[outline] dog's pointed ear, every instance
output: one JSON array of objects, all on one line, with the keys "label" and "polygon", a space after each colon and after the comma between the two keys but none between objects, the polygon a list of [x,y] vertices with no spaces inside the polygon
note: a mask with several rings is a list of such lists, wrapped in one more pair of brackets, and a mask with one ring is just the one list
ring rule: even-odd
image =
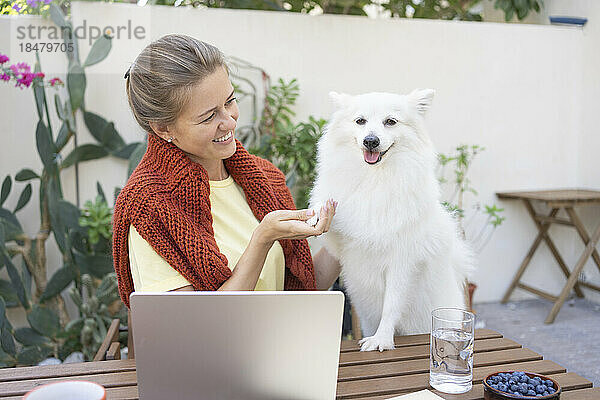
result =
[{"label": "dog's pointed ear", "polygon": [[340,109],[346,107],[351,97],[350,95],[342,93],[339,93],[332,91],[328,93],[331,101],[336,108],[336,109]]},{"label": "dog's pointed ear", "polygon": [[435,92],[433,89],[414,89],[409,95],[409,96],[416,108],[418,112],[422,115],[430,108]]}]

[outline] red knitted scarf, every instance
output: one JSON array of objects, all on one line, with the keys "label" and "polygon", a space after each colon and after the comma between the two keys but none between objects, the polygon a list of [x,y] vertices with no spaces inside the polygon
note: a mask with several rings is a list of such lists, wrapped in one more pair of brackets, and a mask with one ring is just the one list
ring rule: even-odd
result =
[{"label": "red knitted scarf", "polygon": [[[232,275],[227,258],[220,252],[214,237],[209,196],[210,190],[208,174],[202,166],[191,161],[181,149],[149,133],[147,151],[116,200],[113,219],[113,257],[120,295],[124,303],[129,307],[129,297],[134,288],[129,264],[128,247],[128,234],[131,223],[139,233],[167,262],[187,279],[196,290],[216,290]],[[268,161],[249,153],[236,138],[236,152],[230,158],[223,160],[226,168],[232,177],[243,189],[248,204],[259,222],[271,211],[282,209],[296,209],[283,173]],[[280,243],[285,257],[285,290],[306,290],[315,289],[314,271],[310,251],[306,240],[281,239]]]}]

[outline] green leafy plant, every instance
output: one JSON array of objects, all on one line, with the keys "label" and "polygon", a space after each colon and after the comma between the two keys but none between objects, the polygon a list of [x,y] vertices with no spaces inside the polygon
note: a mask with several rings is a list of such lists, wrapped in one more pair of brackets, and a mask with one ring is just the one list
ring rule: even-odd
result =
[{"label": "green leafy plant", "polygon": [[[486,149],[478,145],[458,145],[453,153],[448,155],[442,154],[438,155],[439,166],[440,166],[438,179],[441,184],[450,183],[453,185],[453,192],[449,199],[442,203],[450,213],[457,218],[462,235],[466,238],[465,227],[465,223],[474,221],[477,214],[484,214],[486,218],[482,226],[473,237],[467,239],[473,244],[475,250],[479,252],[485,247],[491,238],[495,229],[503,223],[505,217],[500,214],[505,210],[494,205],[482,205],[478,202],[475,203],[474,212],[466,222],[465,220],[464,197],[466,193],[470,193],[477,197],[478,193],[471,184],[468,173],[476,156]],[[450,166],[453,168],[454,179],[450,182],[445,178],[445,169]]]},{"label": "green leafy plant", "polygon": [[79,311],[79,317],[70,321],[64,328],[61,334],[64,341],[59,354],[62,358],[74,351],[82,351],[86,360],[93,358],[106,334],[107,329],[114,318],[119,318],[125,326],[127,321],[126,309],[122,305],[118,292],[116,277],[112,267],[112,209],[108,206],[102,187],[97,183],[98,193],[94,202],[90,201],[86,202],[79,221],[83,233],[77,242],[73,242],[74,250],[81,259],[94,264],[94,268],[82,271],[80,287],[72,286],[69,290],[69,295]]},{"label": "green leafy plant", "polygon": [[286,183],[291,190],[297,206],[300,209],[308,207],[310,191],[315,178],[316,159],[315,157],[317,144],[327,120],[321,119],[316,119],[310,115],[308,122],[301,122],[297,124],[289,124],[283,127],[279,133],[271,139],[270,144],[271,153],[277,157],[274,160],[277,165],[286,175]]},{"label": "green leafy plant", "polygon": [[19,14],[48,15],[49,9],[49,5],[52,0],[4,0],[0,2],[0,14],[6,14],[10,15]]},{"label": "green leafy plant", "polygon": [[[316,160],[316,147],[326,121],[310,116],[307,122],[293,123],[294,114],[293,108],[300,93],[299,85],[296,79],[286,81],[280,78],[275,84],[271,85],[269,75],[263,70],[239,59],[232,58],[230,62],[234,65],[232,75],[237,96],[239,101],[251,101],[252,121],[250,125],[242,126],[236,129],[236,133],[248,151],[273,162],[286,176],[286,182],[294,198],[296,205],[299,209],[307,207],[310,188],[314,179]],[[260,97],[257,89],[258,85],[237,72],[244,69],[258,71],[261,77],[264,90],[263,96],[263,106],[260,111],[256,105]]]},{"label": "green leafy plant", "polygon": [[[381,7],[393,16],[402,17],[455,20],[482,21],[482,17],[477,6],[481,4],[483,0],[432,0],[428,1],[416,0],[391,0],[388,2],[381,3]],[[525,19],[531,11],[539,12],[543,6],[543,0],[494,0],[494,8],[500,9],[504,12],[506,21],[510,21],[516,15],[519,20]]]},{"label": "green leafy plant", "polygon": [[[155,4],[179,7],[206,7],[244,9],[313,13],[356,15],[367,15],[366,8],[368,7],[387,13],[393,17],[424,18],[433,19],[456,20],[481,21],[482,17],[477,6],[484,1],[492,0],[390,0],[385,2],[378,0],[275,0],[268,1],[250,0],[149,0],[147,4]],[[494,7],[504,12],[506,21],[510,21],[515,15],[520,20],[524,19],[532,11],[539,12],[543,6],[543,0],[494,0]]]},{"label": "green leafy plant", "polygon": [[513,19],[514,16],[516,15],[519,20],[522,20],[528,16],[531,11],[540,12],[543,5],[543,0],[495,0],[494,8],[503,10],[505,15],[505,19],[507,22]]},{"label": "green leafy plant", "polygon": [[83,211],[79,221],[80,226],[88,228],[88,233],[90,244],[93,245],[99,243],[101,237],[105,239],[110,239],[112,227],[112,214],[111,210],[103,196],[99,194],[96,198],[94,202],[88,201],[85,203]]},{"label": "green leafy plant", "polygon": [[115,272],[107,274],[101,281],[86,274],[82,275],[83,297],[74,286],[69,291],[71,298],[79,310],[81,316],[69,322],[65,328],[63,334],[66,339],[63,349],[68,349],[63,353],[66,355],[74,351],[82,351],[87,360],[93,359],[107,333],[107,328],[115,318],[119,318],[124,325],[127,320],[127,314],[125,308],[119,306],[121,302],[119,297]]},{"label": "green leafy plant", "polygon": [[276,85],[271,86],[267,92],[266,97],[266,103],[262,114],[261,123],[262,131],[272,137],[276,136],[278,132],[285,129],[292,124],[291,118],[296,115],[289,106],[294,105],[299,95],[299,87],[296,78],[287,83],[280,78]]}]

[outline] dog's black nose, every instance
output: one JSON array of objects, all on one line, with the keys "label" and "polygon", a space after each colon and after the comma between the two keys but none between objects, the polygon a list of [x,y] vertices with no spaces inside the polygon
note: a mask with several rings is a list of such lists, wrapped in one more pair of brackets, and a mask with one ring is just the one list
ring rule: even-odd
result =
[{"label": "dog's black nose", "polygon": [[380,142],[379,138],[377,136],[373,135],[369,135],[364,138],[363,143],[366,148],[370,150],[371,150],[379,146]]}]

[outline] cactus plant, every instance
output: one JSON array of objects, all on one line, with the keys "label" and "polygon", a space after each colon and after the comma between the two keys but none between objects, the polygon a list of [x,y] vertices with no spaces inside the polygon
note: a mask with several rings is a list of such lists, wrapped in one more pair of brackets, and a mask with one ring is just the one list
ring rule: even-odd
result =
[{"label": "cactus plant", "polygon": [[[78,339],[81,345],[81,349],[86,359],[92,360],[107,333],[107,328],[114,318],[119,318],[123,323],[126,322],[126,313],[124,308],[118,307],[119,312],[114,312],[115,304],[119,305],[120,301],[118,294],[115,273],[109,273],[102,280],[98,280],[87,274],[82,275],[82,285],[84,292],[85,300],[74,286],[70,289],[69,293],[74,303],[78,306],[80,313],[80,317],[69,322],[65,329],[65,334],[67,338],[73,338]],[[71,347],[68,351],[74,351],[77,347]]]},{"label": "cactus plant", "polygon": [[[68,332],[78,325],[71,323],[61,293],[73,283],[76,290],[83,290],[82,277],[86,275],[101,281],[113,270],[110,252],[110,241],[106,239],[106,218],[107,206],[92,215],[88,206],[81,212],[78,207],[79,198],[74,205],[63,197],[61,171],[74,167],[77,185],[79,163],[112,155],[127,160],[141,143],[126,144],[112,123],[87,109],[84,101],[86,85],[85,69],[102,61],[111,50],[111,39],[106,36],[99,37],[93,44],[84,63],[80,62],[77,40],[72,33],[72,26],[59,7],[50,3],[50,14],[54,22],[65,32],[64,41],[72,51],[67,52],[69,67],[66,80],[66,94],[55,93],[51,102],[45,90],[56,86],[61,80],[46,81],[38,54],[33,73],[25,63],[16,63],[7,69],[8,56],[1,56],[2,76],[15,81],[20,88],[32,87],[38,119],[35,135],[38,154],[42,162],[42,171],[24,168],[14,176],[14,181],[26,183],[13,210],[3,207],[13,188],[13,176],[5,176],[0,191],[0,267],[6,267],[10,281],[0,280],[0,365],[32,365],[52,353],[56,358],[70,347],[77,347],[76,343],[69,342]],[[32,194],[31,180],[39,180],[40,226],[36,234],[31,237],[25,233],[16,214],[28,204]],[[62,255],[62,266],[48,280],[45,243],[53,236]],[[25,310],[30,327],[14,328],[6,317],[6,306],[21,306]],[[97,143],[78,145],[77,140],[78,127],[76,123],[77,113],[82,113],[85,124]],[[58,131],[54,130],[51,123],[50,110],[52,102],[61,125]],[[71,152],[64,154],[67,144],[73,142],[75,146]],[[99,308],[92,308],[94,313],[101,315]],[[105,279],[114,279],[114,275]]]}]

